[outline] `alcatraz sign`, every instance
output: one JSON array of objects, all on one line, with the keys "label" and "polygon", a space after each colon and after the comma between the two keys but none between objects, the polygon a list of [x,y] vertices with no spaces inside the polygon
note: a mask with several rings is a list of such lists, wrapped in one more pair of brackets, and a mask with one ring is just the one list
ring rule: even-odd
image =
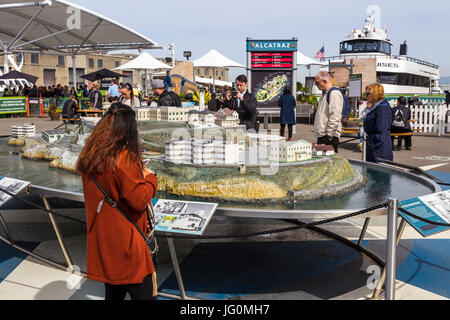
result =
[{"label": "alcatraz sign", "polygon": [[247,40],[247,51],[253,52],[258,51],[285,51],[283,52],[290,51],[297,51],[297,40]]}]

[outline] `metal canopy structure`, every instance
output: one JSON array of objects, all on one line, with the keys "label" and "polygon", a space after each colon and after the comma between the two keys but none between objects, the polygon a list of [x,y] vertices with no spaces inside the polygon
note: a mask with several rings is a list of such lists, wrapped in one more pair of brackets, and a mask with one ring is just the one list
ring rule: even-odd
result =
[{"label": "metal canopy structure", "polygon": [[156,42],[112,20],[80,6],[63,0],[49,0],[32,2],[24,0],[0,0],[0,45],[5,56],[5,73],[9,71],[7,60],[8,55],[12,53],[46,53],[72,56],[74,61],[73,65],[76,69],[76,55],[100,53],[105,53],[109,51],[134,49],[138,50],[151,49],[163,49]]}]

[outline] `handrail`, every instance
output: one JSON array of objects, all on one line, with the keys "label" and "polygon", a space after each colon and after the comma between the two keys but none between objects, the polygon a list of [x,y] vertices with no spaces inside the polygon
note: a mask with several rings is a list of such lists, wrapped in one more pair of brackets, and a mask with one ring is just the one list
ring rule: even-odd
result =
[{"label": "handrail", "polygon": [[340,56],[335,56],[327,57],[323,60],[341,60],[347,58],[358,58],[362,57],[369,58],[384,58],[389,61],[389,58],[393,59],[404,60],[417,63],[423,65],[431,67],[435,69],[439,69],[439,65],[434,64],[423,60],[406,56],[398,56],[394,55],[388,56],[372,54],[364,54],[352,55],[348,54],[350,55]]}]

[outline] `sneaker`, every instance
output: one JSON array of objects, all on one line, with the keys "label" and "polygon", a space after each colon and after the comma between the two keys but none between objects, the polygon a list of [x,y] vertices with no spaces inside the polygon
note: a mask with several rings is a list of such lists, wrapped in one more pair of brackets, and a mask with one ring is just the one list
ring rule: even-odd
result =
[{"label": "sneaker", "polygon": [[411,149],[411,147],[408,147],[405,149],[410,151]]}]

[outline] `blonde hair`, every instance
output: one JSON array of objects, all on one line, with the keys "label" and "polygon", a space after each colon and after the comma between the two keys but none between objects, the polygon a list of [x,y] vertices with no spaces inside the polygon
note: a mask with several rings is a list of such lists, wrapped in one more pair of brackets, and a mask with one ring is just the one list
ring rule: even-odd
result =
[{"label": "blonde hair", "polygon": [[93,87],[97,89],[101,88],[100,87],[100,84],[98,83],[93,83]]},{"label": "blonde hair", "polygon": [[381,84],[377,83],[372,83],[374,84],[369,84],[366,89],[371,89],[371,93],[373,96],[376,102],[380,101],[384,99],[385,99],[385,95],[384,88]]}]

